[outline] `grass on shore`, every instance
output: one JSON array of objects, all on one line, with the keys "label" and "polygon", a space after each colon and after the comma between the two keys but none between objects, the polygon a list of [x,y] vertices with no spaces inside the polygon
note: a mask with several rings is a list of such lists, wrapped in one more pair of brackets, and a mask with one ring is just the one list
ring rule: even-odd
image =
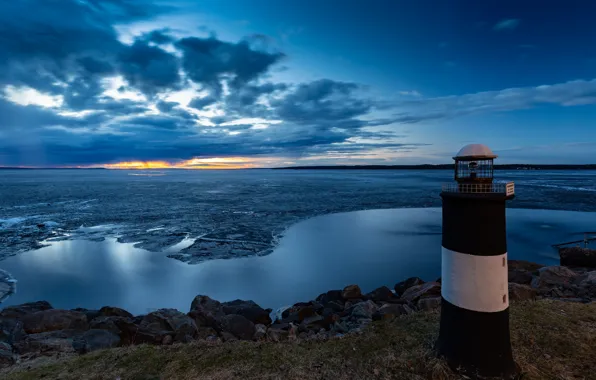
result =
[{"label": "grass on shore", "polygon": [[[90,354],[29,368],[26,363],[0,374],[2,378],[15,380],[34,379],[109,379],[136,380],[177,379],[331,379],[429,379],[444,380],[461,378],[449,370],[444,361],[435,358],[432,353],[432,345],[438,333],[439,312],[424,312],[402,317],[392,322],[375,323],[361,335],[329,340],[325,342],[275,343],[238,342],[220,344],[198,342],[184,345],[162,346],[133,346],[95,352]],[[596,303],[583,304],[544,300],[514,304],[511,308],[511,330],[514,355],[524,374],[522,379],[596,379]]]}]

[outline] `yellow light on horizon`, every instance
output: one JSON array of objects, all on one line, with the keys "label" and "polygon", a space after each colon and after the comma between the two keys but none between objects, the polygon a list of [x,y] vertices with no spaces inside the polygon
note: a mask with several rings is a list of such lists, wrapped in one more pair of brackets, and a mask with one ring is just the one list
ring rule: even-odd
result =
[{"label": "yellow light on horizon", "polygon": [[203,170],[208,169],[238,169],[253,168],[257,166],[256,163],[257,159],[251,159],[243,157],[212,157],[208,158],[195,158],[178,162],[158,161],[127,161],[109,164],[97,165],[93,167],[102,167],[108,169],[137,169],[141,170],[154,169],[199,169]]}]

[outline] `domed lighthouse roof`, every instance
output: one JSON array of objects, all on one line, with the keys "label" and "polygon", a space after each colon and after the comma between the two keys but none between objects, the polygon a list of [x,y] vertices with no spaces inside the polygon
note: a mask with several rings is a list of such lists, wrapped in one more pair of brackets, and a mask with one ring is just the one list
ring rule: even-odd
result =
[{"label": "domed lighthouse roof", "polygon": [[457,154],[454,159],[491,159],[497,158],[497,157],[488,146],[481,144],[470,144],[463,147]]}]

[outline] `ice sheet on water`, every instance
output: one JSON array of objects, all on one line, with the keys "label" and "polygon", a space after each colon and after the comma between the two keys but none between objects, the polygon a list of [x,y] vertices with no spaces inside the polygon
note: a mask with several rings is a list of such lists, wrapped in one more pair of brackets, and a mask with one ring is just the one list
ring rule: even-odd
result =
[{"label": "ice sheet on water", "polygon": [[[197,262],[218,258],[229,258],[267,254],[290,225],[317,215],[369,209],[396,208],[440,207],[440,183],[452,181],[451,171],[271,171],[267,170],[210,172],[164,171],[165,176],[129,176],[129,171],[93,171],[79,170],[73,178],[72,172],[46,171],[15,172],[3,179],[3,186],[0,190],[0,220],[23,220],[17,224],[0,223],[0,258],[40,247],[48,242],[66,239],[81,239],[98,240],[110,237],[153,251],[166,251],[182,261]],[[572,191],[534,185],[568,186],[587,189],[596,188],[596,174],[507,172],[500,175],[504,179],[514,180],[519,189],[509,207],[528,208],[548,208],[583,211],[596,211],[596,198],[593,191]],[[181,252],[171,252],[172,247],[180,247]],[[153,172],[133,172],[137,174],[149,174]],[[197,239],[190,244],[186,239]]]}]

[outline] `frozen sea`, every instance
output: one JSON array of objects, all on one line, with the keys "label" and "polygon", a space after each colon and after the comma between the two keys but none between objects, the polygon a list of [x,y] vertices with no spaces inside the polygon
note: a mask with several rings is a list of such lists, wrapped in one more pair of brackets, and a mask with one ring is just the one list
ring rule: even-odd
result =
[{"label": "frozen sea", "polygon": [[[119,306],[139,314],[161,306],[187,310],[195,294],[206,294],[223,301],[239,298],[252,299],[266,307],[274,308],[297,301],[311,299],[326,290],[357,282],[366,291],[382,285],[390,286],[407,277],[416,275],[431,280],[440,274],[440,184],[452,180],[452,171],[314,171],[274,170],[211,171],[1,170],[0,180],[0,266],[18,281],[17,291],[2,304],[7,305],[43,299],[63,308]],[[581,238],[580,232],[596,230],[596,171],[504,171],[497,173],[498,179],[516,181],[516,198],[508,204],[508,233],[510,258],[553,264],[559,259],[551,244]]]}]

